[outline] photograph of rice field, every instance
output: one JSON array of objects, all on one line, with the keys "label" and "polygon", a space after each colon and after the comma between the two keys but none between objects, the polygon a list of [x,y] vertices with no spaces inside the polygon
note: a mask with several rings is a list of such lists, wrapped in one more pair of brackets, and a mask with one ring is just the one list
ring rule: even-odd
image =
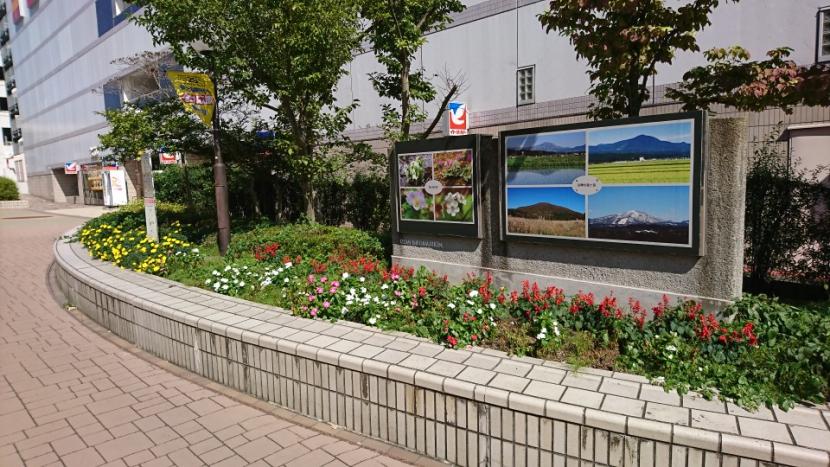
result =
[{"label": "photograph of rice field", "polygon": [[567,132],[539,133],[506,137],[505,145],[506,151],[507,183],[511,185],[540,185],[569,184],[576,178],[585,174],[585,131],[571,131]]},{"label": "photograph of rice field", "polygon": [[602,128],[589,131],[588,174],[596,177],[604,184],[689,183],[691,178],[692,122],[688,121],[634,125],[619,127]]},{"label": "photograph of rice field", "polygon": [[560,237],[585,237],[585,200],[584,196],[577,194],[569,187],[532,187],[528,188],[507,188],[507,233],[512,234]]}]

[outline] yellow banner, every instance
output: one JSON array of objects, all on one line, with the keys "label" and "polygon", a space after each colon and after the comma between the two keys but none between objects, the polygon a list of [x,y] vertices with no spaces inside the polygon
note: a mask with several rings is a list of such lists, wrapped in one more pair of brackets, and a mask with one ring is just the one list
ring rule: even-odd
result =
[{"label": "yellow banner", "polygon": [[176,92],[186,109],[199,117],[206,126],[211,126],[216,101],[213,83],[208,75],[203,73],[195,73],[172,71],[168,71],[167,74]]}]

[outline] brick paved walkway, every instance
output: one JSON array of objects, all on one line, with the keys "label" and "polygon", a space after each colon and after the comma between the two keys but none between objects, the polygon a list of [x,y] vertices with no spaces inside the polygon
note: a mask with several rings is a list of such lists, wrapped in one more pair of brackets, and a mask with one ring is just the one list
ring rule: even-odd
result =
[{"label": "brick paved walkway", "polygon": [[429,460],[373,440],[369,440],[287,412],[253,403],[266,411],[237,402],[246,398],[214,384],[200,385],[197,378],[137,356],[136,351],[120,347],[81,322],[56,304],[46,285],[48,267],[52,259],[51,244],[59,234],[79,223],[79,219],[22,210],[0,210],[0,467],[58,465],[90,467],[100,465],[285,465],[290,466],[405,465],[391,456],[426,465]]}]

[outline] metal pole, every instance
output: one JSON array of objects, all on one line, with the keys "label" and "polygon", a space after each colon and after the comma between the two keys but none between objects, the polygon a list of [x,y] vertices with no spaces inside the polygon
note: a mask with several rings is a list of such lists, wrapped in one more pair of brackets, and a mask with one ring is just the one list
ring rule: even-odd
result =
[{"label": "metal pole", "polygon": [[156,203],[152,167],[151,154],[151,150],[145,150],[141,158],[141,165],[143,181],[142,182],[142,192],[144,204],[145,214],[146,234],[148,238],[156,242],[159,241],[157,216],[156,209]]},{"label": "metal pole", "polygon": [[220,139],[219,98],[218,89],[214,75],[213,70],[211,70],[210,77],[214,87],[214,94],[215,98],[213,118],[212,119],[212,134],[214,154],[214,161],[213,168],[218,227],[217,238],[217,242],[220,255],[224,256],[226,254],[230,240],[230,227],[229,204],[226,167],[222,158]]}]

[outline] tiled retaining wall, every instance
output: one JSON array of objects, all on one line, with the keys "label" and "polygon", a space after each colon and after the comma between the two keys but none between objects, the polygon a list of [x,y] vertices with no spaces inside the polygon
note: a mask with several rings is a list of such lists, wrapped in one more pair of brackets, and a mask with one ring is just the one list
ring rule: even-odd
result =
[{"label": "tiled retaining wall", "polygon": [[803,407],[793,412],[763,411],[750,414],[731,404],[668,393],[637,376],[587,369],[575,374],[567,366],[528,358],[513,358],[499,352],[451,350],[401,333],[387,333],[353,323],[327,323],[294,317],[282,310],[225,297],[89,259],[80,246],[59,241],[55,245],[59,285],[75,306],[99,323],[143,349],[205,377],[314,418],[460,465],[547,466],[551,465],[634,466],[751,466],[779,464],[827,467],[830,462],[823,437],[829,434],[830,408],[812,409]]}]

